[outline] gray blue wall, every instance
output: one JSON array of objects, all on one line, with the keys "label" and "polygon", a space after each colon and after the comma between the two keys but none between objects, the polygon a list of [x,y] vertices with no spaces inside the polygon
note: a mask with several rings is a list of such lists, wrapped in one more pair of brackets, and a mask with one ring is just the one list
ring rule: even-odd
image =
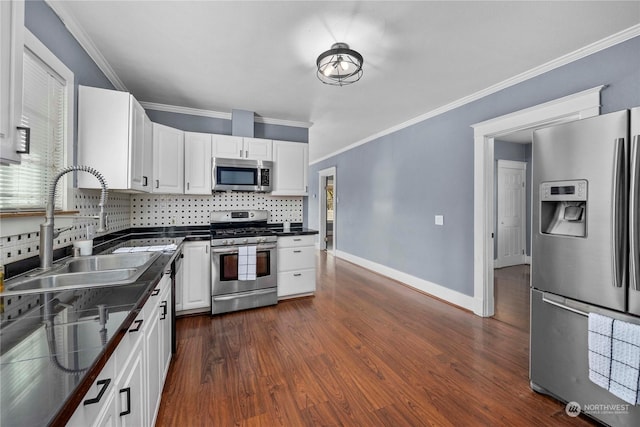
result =
[{"label": "gray blue wall", "polygon": [[[467,295],[473,295],[473,227],[474,143],[471,125],[603,84],[607,85],[602,94],[602,113],[609,112],[640,105],[640,36],[447,112],[312,165],[309,174],[310,194],[307,224],[318,229],[318,171],[333,166],[337,167],[337,249],[432,282]],[[436,214],[444,214],[444,226],[433,225]]]},{"label": "gray blue wall", "polygon": [[497,160],[504,160],[518,161],[526,163],[526,186],[525,190],[526,204],[526,238],[525,243],[527,256],[531,256],[531,205],[532,201],[531,196],[531,152],[532,144],[521,144],[495,140],[494,143],[494,157],[495,161],[494,168],[494,228],[495,232],[494,245],[494,259],[497,259],[498,255],[497,249],[498,235],[497,217],[498,207],[497,186],[498,182],[497,175]]},{"label": "gray blue wall", "polygon": [[[147,109],[146,111],[150,119],[154,122],[177,128],[186,131],[228,135],[232,135],[232,121],[227,119],[216,118],[192,115]],[[308,143],[309,139],[309,135],[308,128],[269,124],[254,122],[254,137],[259,138]]]}]

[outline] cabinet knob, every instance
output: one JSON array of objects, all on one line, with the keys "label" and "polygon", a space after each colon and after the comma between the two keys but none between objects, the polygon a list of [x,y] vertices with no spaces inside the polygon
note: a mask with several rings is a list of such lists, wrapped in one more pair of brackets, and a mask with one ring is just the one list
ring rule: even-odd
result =
[{"label": "cabinet knob", "polygon": [[155,188],[158,189],[159,187],[159,181],[157,178],[156,183],[156,184]]}]

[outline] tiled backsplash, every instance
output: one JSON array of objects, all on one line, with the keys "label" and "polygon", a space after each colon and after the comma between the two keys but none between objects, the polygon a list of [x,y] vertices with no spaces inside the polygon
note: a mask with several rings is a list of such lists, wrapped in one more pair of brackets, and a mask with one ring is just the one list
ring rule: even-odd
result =
[{"label": "tiled backsplash", "polygon": [[[100,190],[93,190],[75,189],[73,193],[74,205],[71,209],[79,211],[80,218],[73,220],[73,229],[61,233],[54,241],[54,249],[70,245],[73,241],[85,239],[87,234],[87,229],[90,225],[97,229],[98,220],[91,218],[81,218],[85,216],[96,216],[99,212]],[[10,226],[3,225],[1,244],[1,262],[4,264],[28,258],[39,253],[39,226],[36,225],[33,231],[16,234],[4,235]],[[108,216],[108,226],[110,232],[126,229],[130,227],[130,195],[121,193],[109,192],[106,209]],[[56,228],[62,227],[62,220],[57,220]],[[44,214],[35,222],[39,223],[44,222]]]},{"label": "tiled backsplash", "polygon": [[[303,222],[303,204],[302,197],[273,197],[269,195],[257,193],[229,192],[216,193],[211,196],[136,194],[109,192],[107,207],[109,232],[122,230],[132,227],[141,227],[203,225],[209,224],[209,214],[211,210],[262,209],[270,211],[269,223],[296,222]],[[24,259],[37,255],[39,250],[39,229],[36,224],[32,231],[6,235],[7,227],[3,224],[2,237],[0,241],[0,263],[5,264]],[[73,191],[74,209],[79,211],[79,216],[90,216],[97,215],[99,211],[100,190],[77,189]],[[89,218],[74,219],[74,229],[62,233],[54,242],[54,248],[68,246],[74,241],[86,238],[87,226],[98,226],[98,220]],[[38,224],[44,220],[44,215],[37,221]],[[58,221],[55,225],[60,226],[62,221]]]},{"label": "tiled backsplash", "polygon": [[222,192],[207,196],[169,195],[137,194],[131,196],[131,227],[205,225],[209,223],[209,215],[212,210],[257,209],[270,211],[268,222],[273,223],[281,223],[286,221],[303,222],[303,205],[301,197],[273,197],[268,194],[236,192]]}]

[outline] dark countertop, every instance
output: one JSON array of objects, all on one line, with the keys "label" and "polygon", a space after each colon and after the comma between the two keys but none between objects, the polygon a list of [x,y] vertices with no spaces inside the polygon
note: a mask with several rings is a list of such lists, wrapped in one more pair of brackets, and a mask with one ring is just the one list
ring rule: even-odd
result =
[{"label": "dark countertop", "polygon": [[[16,310],[7,308],[0,318],[0,408],[0,425],[40,426],[55,423],[65,424],[66,419],[60,417],[64,409],[68,416],[78,404],[116,347],[172,261],[180,251],[180,246],[184,238],[162,238],[130,234],[105,242],[94,249],[94,253],[109,253],[120,247],[156,245],[174,243],[178,245],[178,250],[162,253],[142,275],[136,283],[128,285],[42,293],[10,297],[20,300],[11,302],[25,308],[16,315]],[[99,321],[100,305],[108,312],[107,322],[101,325]]]},{"label": "dark countertop", "polygon": [[[45,292],[21,296],[12,296],[12,304],[23,307],[20,311],[9,309],[5,302],[5,312],[0,314],[0,419],[0,425],[40,426],[50,424],[64,425],[117,346],[180,249],[181,242],[210,240],[209,226],[186,227],[133,228],[94,239],[94,254],[106,254],[122,247],[162,245],[173,243],[179,246],[176,251],[163,252],[134,284],[55,292]],[[38,266],[37,256],[8,265],[9,277],[19,275]],[[280,223],[271,227],[277,236],[310,235],[319,232],[295,224],[285,233]],[[100,304],[109,312],[107,321],[103,326],[98,322]],[[69,248],[55,250],[56,263],[70,254]]]}]

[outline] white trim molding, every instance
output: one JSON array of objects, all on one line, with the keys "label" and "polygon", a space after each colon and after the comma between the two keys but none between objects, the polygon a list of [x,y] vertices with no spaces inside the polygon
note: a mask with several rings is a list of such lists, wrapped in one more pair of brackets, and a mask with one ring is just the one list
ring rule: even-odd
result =
[{"label": "white trim molding", "polygon": [[474,312],[479,311],[476,306],[477,302],[474,297],[459,292],[437,284],[408,274],[403,272],[383,265],[351,254],[343,251],[337,250],[335,254],[337,257],[402,283],[408,286],[452,304]]},{"label": "white trim molding", "polygon": [[335,256],[337,252],[337,216],[338,212],[337,193],[337,166],[332,166],[318,172],[319,184],[318,193],[320,196],[318,206],[319,231],[318,248],[321,249],[326,250],[326,241],[322,244],[321,239],[326,236],[326,213],[325,209],[326,199],[326,192],[323,186],[323,179],[329,176],[333,176],[334,204],[333,234],[332,249],[330,252]]},{"label": "white trim molding", "polygon": [[389,134],[421,122],[472,102],[545,73],[626,41],[640,35],[640,23],[631,27],[572,52],[489,87],[457,100],[419,116],[365,138],[310,162],[310,165],[320,162]]},{"label": "white trim molding", "polygon": [[95,45],[91,38],[68,10],[64,1],[56,1],[46,0],[47,5],[52,9],[60,19],[71,34],[78,42],[105,75],[109,81],[113,84],[115,88],[121,91],[128,91],[125,85],[120,79],[107,60]]},{"label": "white trim molding", "polygon": [[606,86],[598,86],[581,92],[473,125],[474,133],[474,296],[477,315],[485,317],[494,315],[493,263],[494,203],[493,197],[494,185],[494,138],[513,132],[547,126],[598,115],[600,110],[600,92]]}]

